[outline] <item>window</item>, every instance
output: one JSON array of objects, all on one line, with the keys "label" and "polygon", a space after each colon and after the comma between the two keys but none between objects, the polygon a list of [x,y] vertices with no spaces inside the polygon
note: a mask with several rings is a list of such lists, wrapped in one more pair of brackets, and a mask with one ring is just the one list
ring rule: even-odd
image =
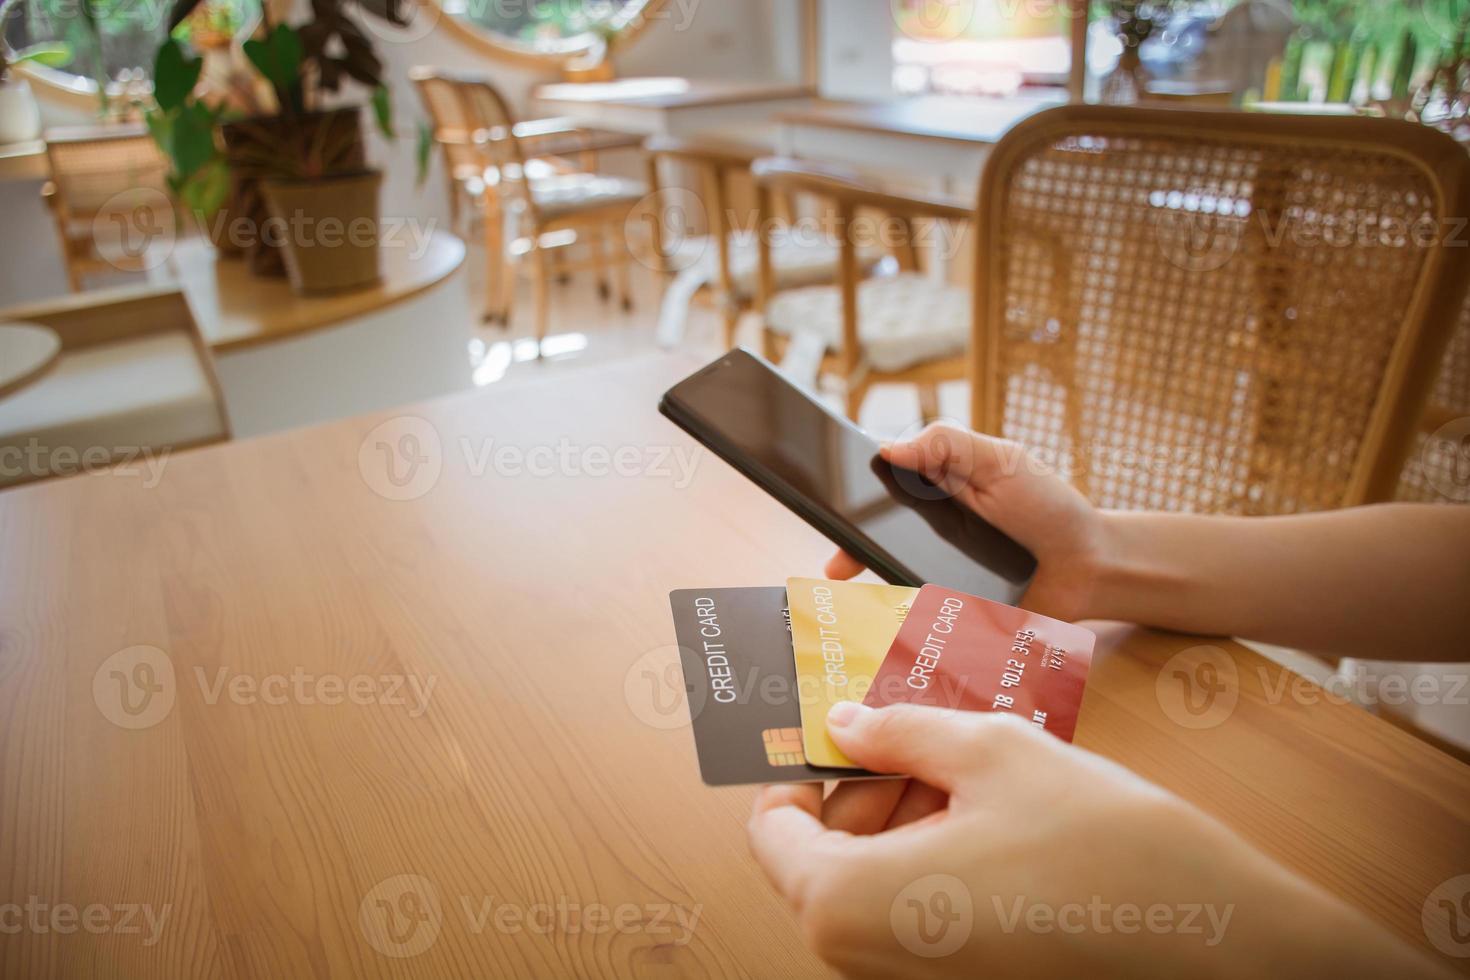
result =
[{"label": "window", "polygon": [[647,13],[660,5],[661,0],[438,0],[442,10],[454,21],[469,28],[492,49],[534,55],[556,56],[601,50],[605,43],[637,24]]},{"label": "window", "polygon": [[901,94],[933,93],[1011,95],[1025,84],[1065,84],[1071,65],[1070,20],[1067,0],[975,0],[971,2],[942,2],[938,0],[906,0],[893,6],[896,30],[893,47],[894,89]]},{"label": "window", "polygon": [[[111,82],[126,82],[149,78],[154,56],[163,36],[170,4],[156,0],[19,0],[7,7],[3,33],[6,43],[15,50],[39,42],[60,41],[71,47],[71,60],[60,69],[71,81],[104,78]],[[226,44],[258,10],[258,0],[208,0],[176,32],[202,49]],[[93,24],[89,25],[85,12],[91,10]]]}]

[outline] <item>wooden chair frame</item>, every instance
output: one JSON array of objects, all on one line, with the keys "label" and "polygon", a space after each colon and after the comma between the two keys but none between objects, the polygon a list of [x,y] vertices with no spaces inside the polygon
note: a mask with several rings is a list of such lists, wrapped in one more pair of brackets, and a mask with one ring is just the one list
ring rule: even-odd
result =
[{"label": "wooden chair frame", "polygon": [[[622,309],[632,310],[627,249],[607,255],[607,232],[626,220],[627,206],[622,202],[550,217],[541,213],[527,184],[527,168],[531,161],[547,160],[559,172],[576,173],[560,156],[576,154],[585,173],[595,169],[600,151],[641,147],[641,138],[621,134],[582,130],[560,119],[518,121],[499,89],[483,76],[415,68],[410,74],[432,116],[434,88],[455,101],[472,127],[455,126],[435,117],[434,141],[440,145],[449,174],[452,214],[456,214],[465,164],[454,159],[468,148],[478,162],[477,175],[483,185],[482,214],[487,267],[487,297],[482,319],[508,326],[512,312],[520,255],[531,257],[535,301],[535,330],[538,343],[545,338],[549,319],[549,282],[583,269],[596,270],[600,297],[610,298],[609,267],[615,272]],[[506,208],[519,208],[526,217],[526,232],[517,242],[504,241]],[[565,248],[580,243],[587,245],[591,254],[579,263],[565,261]],[[569,240],[559,241],[556,232],[573,232]]]},{"label": "wooden chair frame", "polygon": [[[855,421],[867,391],[874,383],[910,383],[918,386],[922,413],[927,419],[938,416],[937,385],[967,377],[969,357],[963,355],[927,362],[897,372],[877,371],[867,364],[859,338],[858,284],[863,278],[857,243],[849,230],[860,211],[874,211],[898,220],[904,230],[894,251],[901,270],[918,270],[913,222],[923,219],[971,222],[974,211],[961,203],[935,196],[898,193],[873,186],[851,172],[827,165],[781,158],[768,158],[757,161],[752,168],[757,180],[758,213],[770,214],[773,193],[816,197],[831,207],[839,249],[838,287],[842,313],[842,349],[824,354],[820,371],[840,377],[845,385],[846,414]],[[776,290],[768,236],[759,236],[759,308],[763,313]],[[762,330],[763,350],[767,359],[776,360],[783,356],[789,340],[766,325]]]},{"label": "wooden chair frame", "polygon": [[[1073,136],[1147,137],[1209,140],[1227,136],[1297,148],[1309,145],[1340,149],[1363,147],[1410,162],[1436,190],[1436,214],[1447,220],[1470,213],[1470,157],[1452,139],[1427,127],[1386,119],[1292,116],[1205,110],[1067,105],[1027,118],[1001,140],[987,160],[979,194],[972,357],[972,424],[981,431],[1001,433],[1004,416],[1000,347],[1006,300],[1006,202],[1017,174],[1028,158]],[[1430,250],[1392,350],[1340,507],[1393,499],[1397,480],[1470,283],[1470,249],[1452,247],[1442,239]]]},{"label": "wooden chair frame", "polygon": [[[651,193],[657,201],[661,190],[660,163],[681,164],[692,171],[702,192],[707,229],[717,248],[716,277],[713,287],[715,304],[722,317],[725,347],[731,348],[741,316],[757,306],[756,295],[742,296],[735,289],[732,271],[730,237],[734,230],[731,220],[732,182],[737,175],[750,173],[752,164],[767,153],[765,149],[733,142],[704,139],[693,140],[670,137],[652,137],[645,144],[647,176]],[[650,222],[654,260],[663,274],[672,275],[659,216],[654,214]]]},{"label": "wooden chair frame", "polygon": [[[96,221],[99,212],[79,209],[66,192],[68,166],[64,160],[65,150],[81,146],[95,145],[100,148],[126,143],[148,147],[144,152],[156,157],[156,166],[149,169],[156,171],[160,193],[172,199],[163,182],[168,165],[155,150],[152,138],[142,126],[111,125],[79,127],[51,130],[46,133],[47,162],[52,176],[43,186],[41,193],[52,215],[70,288],[79,292],[85,287],[85,277],[93,272],[144,271],[143,259],[129,260],[125,256],[109,260],[95,253],[95,242],[91,236],[77,237],[73,232],[77,225]],[[129,173],[125,170],[118,174],[117,193],[122,193],[137,185],[129,182]],[[173,212],[158,217],[160,221],[173,223]]]},{"label": "wooden chair frame", "polygon": [[0,322],[29,322],[49,327],[59,336],[62,353],[82,350],[94,346],[180,330],[187,334],[215,398],[220,417],[222,435],[218,438],[171,446],[175,451],[227,441],[233,437],[227,404],[216,372],[213,357],[183,291],[176,287],[139,286],[100,290],[0,310]]}]

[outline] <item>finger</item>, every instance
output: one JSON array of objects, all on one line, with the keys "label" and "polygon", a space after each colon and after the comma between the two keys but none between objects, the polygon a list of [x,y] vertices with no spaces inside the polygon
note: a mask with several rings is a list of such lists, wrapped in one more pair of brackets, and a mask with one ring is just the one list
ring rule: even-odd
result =
[{"label": "finger", "polygon": [[915,439],[882,447],[879,452],[892,465],[916,471],[932,482],[954,493],[966,485],[984,486],[1014,468],[1024,450],[1019,444],[969,431],[950,424],[936,423],[926,427]]},{"label": "finger", "polygon": [[757,862],[778,892],[787,900],[799,903],[812,874],[827,864],[827,856],[847,835],[826,829],[819,818],[821,810],[821,784],[801,784],[767,788],[758,795],[748,827],[749,844]]},{"label": "finger", "polygon": [[876,772],[906,774],[946,791],[952,790],[977,760],[974,718],[981,716],[970,713],[909,704],[896,704],[874,709],[857,702],[838,702],[827,715],[828,732],[839,749],[858,765]]},{"label": "finger", "polygon": [[865,565],[844,551],[839,549],[827,562],[825,568],[825,577],[834,580],[846,580],[854,577],[865,570]]},{"label": "finger", "polygon": [[900,779],[846,781],[839,784],[822,804],[822,821],[829,828],[857,835],[870,835],[883,830],[889,823],[894,810],[904,795],[908,780]]},{"label": "finger", "polygon": [[949,794],[944,791],[917,780],[909,780],[903,796],[898,802],[891,815],[886,829],[891,830],[917,822],[942,811],[948,807]]}]

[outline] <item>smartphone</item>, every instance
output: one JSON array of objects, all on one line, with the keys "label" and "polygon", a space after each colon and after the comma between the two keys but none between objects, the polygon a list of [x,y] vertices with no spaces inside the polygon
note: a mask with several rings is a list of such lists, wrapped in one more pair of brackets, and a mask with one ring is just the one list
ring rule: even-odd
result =
[{"label": "smartphone", "polygon": [[914,472],[895,469],[878,456],[878,443],[847,419],[836,414],[789,381],[770,363],[744,349],[734,349],[665,392],[659,411],[889,583],[914,586],[932,583],[997,601],[1016,604],[1035,571],[1035,558],[1024,548]]}]

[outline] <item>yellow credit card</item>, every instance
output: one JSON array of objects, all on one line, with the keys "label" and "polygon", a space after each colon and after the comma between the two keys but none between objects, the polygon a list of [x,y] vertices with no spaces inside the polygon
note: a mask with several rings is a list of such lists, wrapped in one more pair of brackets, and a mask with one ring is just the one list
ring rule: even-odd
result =
[{"label": "yellow credit card", "polygon": [[831,707],[841,701],[862,701],[869,690],[919,590],[900,586],[792,577],[786,585],[802,721],[802,739],[808,764],[819,766],[858,768],[834,744],[827,733],[826,718]]}]

